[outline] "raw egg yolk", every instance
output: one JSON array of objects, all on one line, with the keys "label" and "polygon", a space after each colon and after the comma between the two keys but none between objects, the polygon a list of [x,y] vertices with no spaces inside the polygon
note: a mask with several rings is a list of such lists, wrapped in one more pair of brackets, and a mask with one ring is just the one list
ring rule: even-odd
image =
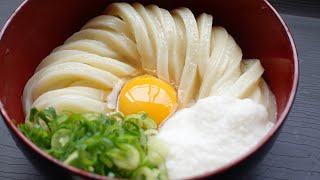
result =
[{"label": "raw egg yolk", "polygon": [[118,106],[119,111],[126,115],[133,114],[144,111],[149,115],[149,117],[156,121],[158,125],[169,116],[174,112],[177,107],[177,94],[175,89],[169,84],[153,76],[148,75],[144,75],[132,79],[125,84],[121,90],[119,95]]}]

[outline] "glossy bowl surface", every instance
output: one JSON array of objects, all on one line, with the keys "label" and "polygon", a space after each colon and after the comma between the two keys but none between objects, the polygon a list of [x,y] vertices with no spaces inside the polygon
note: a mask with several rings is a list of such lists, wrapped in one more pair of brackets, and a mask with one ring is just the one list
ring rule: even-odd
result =
[{"label": "glossy bowl surface", "polygon": [[[13,14],[5,25],[0,34],[0,109],[4,120],[10,129],[17,143],[36,153],[40,158],[55,167],[73,175],[90,178],[104,179],[108,178],[92,174],[61,163],[43,152],[29,141],[18,129],[16,125],[24,121],[21,100],[22,91],[26,82],[32,75],[36,67],[43,58],[49,54],[52,49],[60,45],[73,33],[80,29],[85,22],[91,18],[100,14],[108,4],[114,1],[108,0],[64,0],[50,1],[26,0]],[[238,164],[253,154],[273,136],[283,123],[292,105],[296,92],[298,80],[298,60],[296,48],[289,30],[280,16],[266,0],[239,0],[235,1],[215,0],[178,0],[174,1],[164,0],[144,0],[138,1],[146,5],[153,3],[163,8],[170,10],[174,8],[183,6],[189,8],[196,14],[203,12],[212,14],[214,18],[214,24],[224,26],[233,37],[242,49],[245,58],[256,58],[260,59],[265,69],[264,77],[276,96],[278,112],[276,124],[270,133],[261,142],[257,147],[237,160],[224,167],[194,178],[202,178],[218,174]],[[13,123],[12,119],[16,119],[17,124]],[[125,1],[131,3],[137,1]]]}]

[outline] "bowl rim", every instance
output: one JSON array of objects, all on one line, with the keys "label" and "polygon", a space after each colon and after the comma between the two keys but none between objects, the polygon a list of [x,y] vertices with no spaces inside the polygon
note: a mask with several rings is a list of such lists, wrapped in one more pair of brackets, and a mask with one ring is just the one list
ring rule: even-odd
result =
[{"label": "bowl rim", "polygon": [[[288,27],[285,22],[280,15],[272,5],[266,0],[260,0],[265,4],[267,9],[274,14],[276,18],[280,23],[286,34],[291,46],[294,65],[293,83],[288,100],[283,112],[276,122],[274,126],[268,133],[256,146],[246,153],[237,159],[226,165],[217,169],[209,171],[200,175],[195,176],[187,179],[198,179],[207,178],[211,176],[219,174],[237,165],[241,162],[248,158],[256,152],[273,137],[283,124],[293,104],[296,94],[298,85],[299,77],[299,63],[297,49],[294,40],[290,31]],[[39,154],[44,158],[52,163],[65,169],[73,173],[74,174],[93,179],[109,180],[113,180],[117,179],[88,172],[63,163],[43,151],[29,140],[17,127],[11,120],[8,115],[6,111],[4,106],[0,99],[0,113],[2,117],[11,131],[15,133],[18,137],[20,139],[30,148],[34,151]],[[2,28],[0,32],[0,41],[1,41],[9,25],[13,19],[19,12],[30,0],[24,0],[15,10],[11,15]]]}]

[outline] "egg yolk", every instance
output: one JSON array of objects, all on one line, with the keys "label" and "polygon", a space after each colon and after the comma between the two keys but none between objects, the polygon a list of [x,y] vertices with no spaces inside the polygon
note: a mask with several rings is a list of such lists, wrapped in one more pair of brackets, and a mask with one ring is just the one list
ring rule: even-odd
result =
[{"label": "egg yolk", "polygon": [[126,115],[132,114],[144,111],[144,112],[148,113],[149,117],[156,121],[158,125],[169,116],[174,112],[177,107],[177,94],[175,89],[169,84],[153,76],[148,75],[144,75],[132,79],[125,84],[121,90],[119,95],[118,106],[119,111]]}]

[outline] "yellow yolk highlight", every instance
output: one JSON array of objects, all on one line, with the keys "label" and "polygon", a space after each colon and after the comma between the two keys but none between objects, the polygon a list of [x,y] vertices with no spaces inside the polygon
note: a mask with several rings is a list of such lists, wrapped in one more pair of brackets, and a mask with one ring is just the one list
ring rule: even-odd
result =
[{"label": "yellow yolk highlight", "polygon": [[126,115],[132,114],[144,111],[144,112],[148,113],[149,117],[156,121],[158,125],[169,116],[174,112],[177,107],[177,94],[175,89],[169,84],[153,76],[148,75],[144,75],[132,79],[125,84],[122,89],[119,95],[118,106],[119,111]]}]

